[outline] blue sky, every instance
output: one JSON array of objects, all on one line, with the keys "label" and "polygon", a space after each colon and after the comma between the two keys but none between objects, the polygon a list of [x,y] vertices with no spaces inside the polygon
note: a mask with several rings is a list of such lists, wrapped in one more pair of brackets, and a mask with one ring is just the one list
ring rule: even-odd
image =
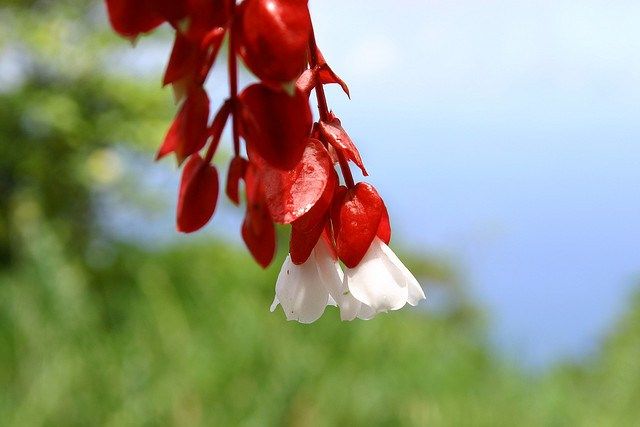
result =
[{"label": "blue sky", "polygon": [[389,203],[398,240],[416,247],[445,252],[459,261],[474,293],[492,313],[496,341],[514,355],[534,364],[590,353],[622,310],[629,290],[640,281],[640,11],[640,1],[532,1],[321,1],[310,1],[320,47],[335,70],[349,83],[353,99],[347,102],[336,89],[330,92],[331,105],[359,145],[374,181]]}]

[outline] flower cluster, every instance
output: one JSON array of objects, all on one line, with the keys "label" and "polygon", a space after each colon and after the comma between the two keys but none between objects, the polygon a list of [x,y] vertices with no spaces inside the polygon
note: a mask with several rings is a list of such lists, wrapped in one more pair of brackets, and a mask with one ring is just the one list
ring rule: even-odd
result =
[{"label": "flower cluster", "polygon": [[[245,0],[237,4],[236,0],[105,0],[113,29],[123,36],[134,39],[167,22],[175,31],[175,39],[163,82],[173,88],[179,109],[157,154],[159,159],[172,153],[183,167],[178,199],[177,229],[188,234],[203,227],[213,216],[219,195],[218,172],[212,161],[227,122],[231,120],[234,155],[228,167],[225,194],[235,204],[240,205],[240,186],[245,185],[246,211],[241,231],[243,239],[254,258],[263,268],[270,264],[276,252],[275,223],[292,225],[289,253],[278,278],[274,306],[282,305],[288,319],[309,322],[316,320],[328,304],[338,305],[343,320],[372,318],[376,313],[399,309],[407,303],[414,305],[425,296],[419,284],[388,247],[391,231],[387,209],[374,187],[367,183],[355,183],[349,165],[350,161],[367,176],[360,154],[339,120],[327,107],[324,84],[339,84],[348,96],[348,87],[331,69],[317,47],[306,0]],[[228,42],[229,96],[212,115],[211,103],[204,85],[225,38]],[[238,57],[259,81],[238,92]],[[308,99],[315,89],[320,119],[314,123]],[[343,185],[337,172],[336,166],[341,170]],[[338,261],[345,265],[344,274]],[[240,148],[244,140],[244,155]]]}]

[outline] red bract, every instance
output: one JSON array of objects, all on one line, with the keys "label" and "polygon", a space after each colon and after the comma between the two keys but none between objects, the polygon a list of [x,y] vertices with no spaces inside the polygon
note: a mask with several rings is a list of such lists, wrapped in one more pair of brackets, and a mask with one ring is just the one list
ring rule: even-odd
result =
[{"label": "red bract", "polygon": [[330,144],[343,156],[348,160],[353,161],[361,170],[366,177],[368,174],[365,168],[358,150],[351,139],[341,125],[340,120],[331,114],[327,122],[319,122],[319,130],[322,139]]},{"label": "red bract", "polygon": [[125,37],[134,38],[143,33],[147,33],[163,23],[164,19],[157,11],[153,0],[106,0],[108,13],[111,24],[115,31]]},{"label": "red bract", "polygon": [[248,68],[257,76],[264,81],[278,84],[296,79],[305,68],[307,63],[307,53],[311,24],[308,8],[306,0],[245,0],[242,5],[238,30],[239,43],[238,50]]},{"label": "red bract", "polygon": [[261,182],[254,165],[249,164],[245,176],[245,182],[247,198],[247,209],[241,232],[244,241],[254,258],[265,269],[271,262],[275,254],[275,228],[264,199]]},{"label": "red bract", "polygon": [[217,201],[219,189],[218,175],[215,167],[204,161],[198,154],[194,154],[189,158],[184,167],[179,192],[177,212],[177,228],[179,232],[189,233],[193,232],[203,227],[210,219],[214,213]]},{"label": "red bract", "polygon": [[296,167],[289,171],[284,171],[265,165],[261,169],[263,187],[267,205],[275,222],[285,224],[291,223],[310,211],[323,194],[327,186],[334,176],[333,164],[324,146],[318,140],[310,139],[302,157]]},{"label": "red bract", "polygon": [[202,87],[196,87],[189,95],[184,102],[169,130],[162,145],[157,154],[156,159],[159,159],[172,152],[175,152],[178,163],[181,164],[185,158],[201,149],[205,144],[207,137],[207,127],[209,112],[209,99],[206,93]]},{"label": "red bract", "polygon": [[347,267],[352,268],[359,264],[369,248],[378,231],[384,209],[384,204],[374,187],[366,183],[359,183],[354,187],[347,190],[342,200],[338,199],[332,211],[332,218],[336,240],[336,248],[339,257]]},{"label": "red bract", "polygon": [[241,130],[248,146],[248,150],[255,150],[257,154],[272,166],[284,170],[290,170],[298,164],[306,146],[312,123],[312,116],[306,96],[296,89],[292,96],[281,90],[273,89],[263,84],[254,84],[245,89],[239,96],[241,108]]}]

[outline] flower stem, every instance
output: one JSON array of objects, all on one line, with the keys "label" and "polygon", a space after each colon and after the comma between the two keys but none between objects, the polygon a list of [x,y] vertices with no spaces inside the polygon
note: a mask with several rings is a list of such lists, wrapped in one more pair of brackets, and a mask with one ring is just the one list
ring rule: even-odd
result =
[{"label": "flower stem", "polygon": [[231,23],[229,27],[228,60],[228,70],[230,91],[230,95],[229,99],[231,103],[232,125],[233,144],[235,156],[239,156],[240,152],[240,143],[238,121],[238,104],[237,100],[238,84],[238,71],[235,41],[235,20],[236,0],[230,0],[230,9]]},{"label": "flower stem", "polygon": [[[315,87],[315,89],[318,105],[318,109],[321,121],[328,122],[329,116],[329,111],[326,97],[322,81],[318,75]],[[342,154],[336,150],[336,152],[343,177],[348,188],[353,188],[355,185],[353,177],[347,160]],[[311,29],[309,43],[309,57],[310,67],[314,70],[318,65],[317,45],[313,28],[311,24]]]}]

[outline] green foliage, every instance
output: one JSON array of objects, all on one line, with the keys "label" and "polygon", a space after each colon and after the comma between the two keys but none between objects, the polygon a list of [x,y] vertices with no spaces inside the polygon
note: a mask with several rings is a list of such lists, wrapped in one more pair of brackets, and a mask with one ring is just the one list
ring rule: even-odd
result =
[{"label": "green foliage", "polygon": [[476,317],[455,312],[434,316],[416,309],[394,313],[366,322],[341,323],[334,308],[313,326],[285,322],[282,312],[268,313],[276,270],[260,271],[246,254],[224,245],[199,241],[154,252],[127,245],[104,247],[92,267],[67,252],[34,203],[27,203],[16,209],[20,219],[17,232],[24,243],[24,261],[0,276],[0,411],[4,424],[13,426],[61,425],[177,425],[182,426],[235,425],[293,425],[316,426],[349,425],[395,426],[450,425],[498,426],[521,425],[633,425],[639,416],[640,362],[639,299],[598,360],[584,367],[566,366],[535,380],[508,366],[490,351]]}]

